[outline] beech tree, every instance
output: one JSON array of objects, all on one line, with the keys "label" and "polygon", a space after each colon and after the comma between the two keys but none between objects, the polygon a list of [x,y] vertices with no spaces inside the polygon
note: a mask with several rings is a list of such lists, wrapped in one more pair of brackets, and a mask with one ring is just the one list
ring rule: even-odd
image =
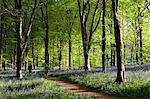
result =
[{"label": "beech tree", "polygon": [[2,53],[2,43],[3,45],[2,41],[2,37],[4,24],[3,19],[4,21],[4,16],[3,12],[4,14],[3,10],[4,12],[3,8],[4,8],[2,1],[1,4],[1,9],[2,15],[0,17],[1,18],[0,21],[0,27],[1,25],[0,30],[0,70],[2,70],[2,56],[3,58]]},{"label": "beech tree", "polygon": [[16,65],[17,69],[16,73],[17,77],[20,77],[20,74],[22,62],[24,53],[26,50],[28,43],[28,38],[31,31],[32,26],[32,22],[34,17],[35,10],[37,6],[37,0],[34,0],[34,4],[29,20],[28,24],[25,26],[27,26],[25,31],[24,35],[22,35],[23,27],[23,23],[22,8],[22,0],[15,0],[15,14],[16,12],[15,17],[15,31],[17,35],[17,60]]},{"label": "beech tree", "polygon": [[103,0],[103,7],[102,20],[102,71],[105,72],[106,72],[106,56],[105,52],[106,44],[106,38],[105,25],[105,21],[106,7],[105,0]]},{"label": "beech tree", "polygon": [[48,72],[49,58],[48,44],[48,32],[49,28],[48,23],[48,4],[47,0],[46,1],[46,3],[44,7],[45,7],[45,14],[42,7],[41,9],[42,15],[42,16],[44,24],[45,28],[44,26],[45,34],[45,39],[44,37],[45,45],[45,74],[49,73]]},{"label": "beech tree", "polygon": [[125,69],[124,65],[123,61],[124,63],[123,54],[123,49],[122,51],[123,47],[121,34],[120,28],[118,14],[118,2],[120,1],[116,0],[112,0],[113,11],[114,21],[114,27],[115,37],[116,45],[117,59],[117,77],[115,81],[115,82],[119,83],[119,84],[124,82],[125,76]]},{"label": "beech tree", "polygon": [[[90,71],[91,70],[90,63],[90,51],[92,36],[94,32],[95,32],[100,22],[101,14],[102,11],[100,9],[100,0],[97,0],[95,6],[92,17],[92,21],[90,23],[90,27],[88,27],[89,15],[89,13],[93,13],[91,11],[91,2],[90,0],[84,1],[86,0],[77,0],[79,12],[80,21],[82,36],[83,49],[84,53],[84,68],[86,71]],[[97,22],[96,20],[96,16],[98,15]]]}]

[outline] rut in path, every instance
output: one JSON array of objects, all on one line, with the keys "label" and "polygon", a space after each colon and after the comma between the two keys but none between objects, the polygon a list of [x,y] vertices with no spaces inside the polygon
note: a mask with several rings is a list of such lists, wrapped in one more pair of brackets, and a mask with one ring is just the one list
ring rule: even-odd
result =
[{"label": "rut in path", "polygon": [[99,93],[84,87],[80,86],[77,84],[73,84],[67,81],[61,79],[57,77],[52,77],[48,76],[47,79],[52,81],[56,82],[56,86],[57,85],[64,88],[65,89],[69,90],[71,92],[76,94],[80,94],[86,96],[92,97],[94,99],[121,99],[121,98],[113,96],[107,95],[103,93]]}]

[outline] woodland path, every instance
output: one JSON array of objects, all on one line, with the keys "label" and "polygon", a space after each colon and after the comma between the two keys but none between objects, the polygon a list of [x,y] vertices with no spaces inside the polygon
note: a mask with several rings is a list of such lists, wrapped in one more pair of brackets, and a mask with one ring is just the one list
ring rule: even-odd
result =
[{"label": "woodland path", "polygon": [[56,77],[54,77],[48,76],[47,79],[55,82],[56,84],[56,85],[68,90],[73,93],[78,94],[82,94],[80,95],[92,97],[92,99],[123,99],[115,96],[112,96],[102,93],[95,92],[95,91],[85,87],[83,87],[77,84],[73,84],[60,78]]}]

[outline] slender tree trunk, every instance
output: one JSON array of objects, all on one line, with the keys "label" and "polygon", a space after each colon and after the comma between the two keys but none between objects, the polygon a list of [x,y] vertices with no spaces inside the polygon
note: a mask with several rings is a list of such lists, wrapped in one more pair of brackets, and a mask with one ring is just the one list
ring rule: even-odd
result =
[{"label": "slender tree trunk", "polygon": [[124,62],[123,59],[123,54],[122,49],[123,45],[122,47],[122,41],[120,29],[118,15],[118,0],[112,0],[113,11],[114,17],[114,24],[115,36],[116,44],[117,58],[117,77],[115,81],[116,82],[119,84],[124,82],[125,78],[125,68],[123,62]]},{"label": "slender tree trunk", "polygon": [[86,71],[90,71],[91,70],[90,65],[90,51],[86,50],[88,51],[84,50],[84,62],[85,60],[84,64],[84,68]]},{"label": "slender tree trunk", "polygon": [[[32,66],[35,69],[34,41],[33,41],[33,37],[32,37],[32,40],[31,43],[32,43]],[[33,35],[32,35],[33,36]]]},{"label": "slender tree trunk", "polygon": [[[136,62],[139,66],[139,53],[138,55],[139,51],[139,46],[138,41],[139,37],[138,36],[138,31],[136,34],[135,43],[136,55]],[[137,31],[137,26],[136,29]]]},{"label": "slender tree trunk", "polygon": [[55,65],[55,43],[53,39],[53,65]]},{"label": "slender tree trunk", "polygon": [[[11,63],[10,67],[13,68],[13,49],[12,45],[13,45],[11,40],[10,45],[11,43],[10,47],[9,51],[10,49],[10,63]],[[13,38],[12,34],[10,34],[11,36],[9,37]]]},{"label": "slender tree trunk", "polygon": [[37,53],[36,64],[38,68],[39,62],[38,64],[39,55]]},{"label": "slender tree trunk", "polygon": [[103,31],[102,36],[102,72],[106,72],[106,55],[105,51],[106,45],[106,39],[105,26],[105,15],[106,11],[105,0],[103,0],[103,8],[102,21],[102,33]]},{"label": "slender tree trunk", "polygon": [[62,66],[62,45],[63,41],[61,40],[60,40],[59,53],[59,70],[61,70]]},{"label": "slender tree trunk", "polygon": [[17,68],[16,75],[19,79],[20,77],[21,73],[20,75],[21,67],[21,62],[22,64],[21,59],[21,53],[22,55],[21,46],[21,42],[22,28],[22,22],[21,11],[22,5],[21,4],[21,0],[15,0],[15,8],[18,14],[18,15],[15,16],[15,21],[16,25],[15,30],[17,34],[17,65],[16,63],[17,67],[16,65]]},{"label": "slender tree trunk", "polygon": [[28,43],[27,46],[25,53],[26,57],[25,62],[25,72],[27,70],[28,64]]},{"label": "slender tree trunk", "polygon": [[110,62],[111,66],[113,66],[113,53],[112,42],[111,44],[111,64]]},{"label": "slender tree trunk", "polygon": [[143,55],[142,48],[143,50],[142,45],[143,45],[142,38],[142,28],[141,26],[139,30],[140,38],[140,65],[143,65]]},{"label": "slender tree trunk", "polygon": [[143,63],[143,58],[142,45],[143,45],[142,38],[142,29],[141,22],[142,24],[142,19],[141,12],[142,14],[141,9],[142,8],[138,7],[138,21],[137,19],[138,23],[137,21],[138,25],[138,32],[139,36],[138,34],[139,38],[139,57],[140,61],[139,59],[139,65],[142,65]]},{"label": "slender tree trunk", "polygon": [[71,55],[72,51],[72,47],[71,38],[71,31],[67,34],[69,34],[69,43],[68,41],[69,45],[68,43],[69,47],[69,69],[71,69],[71,61],[72,53]]},{"label": "slender tree trunk", "polygon": [[126,64],[126,46],[124,42],[124,64]]},{"label": "slender tree trunk", "polygon": [[[3,45],[2,41],[2,37],[4,30],[4,14],[1,15],[1,21],[0,19],[1,24],[0,33],[0,69],[1,71],[3,66],[1,65],[3,65],[2,62],[3,58],[2,60],[3,57],[2,52],[3,47],[2,43]],[[2,2],[1,7],[1,11],[3,11],[3,8],[4,6]]]},{"label": "slender tree trunk", "polygon": [[[77,0],[77,2],[79,10],[80,21],[82,36],[83,49],[84,53],[84,67],[85,71],[91,71],[90,64],[90,51],[92,36],[93,34],[96,30],[100,22],[101,14],[102,11],[101,10],[98,17],[98,21],[95,21],[95,19],[97,15],[97,13],[96,13],[99,7],[100,1],[101,0],[97,0],[93,14],[92,19],[91,25],[89,30],[88,32],[87,25],[88,18],[90,11],[91,5],[90,0],[85,1]],[[96,24],[94,27],[94,23]]]},{"label": "slender tree trunk", "polygon": [[115,66],[115,44],[111,44],[111,66]]},{"label": "slender tree trunk", "polygon": [[49,58],[48,44],[48,38],[49,40],[48,35],[48,29],[49,31],[48,24],[48,4],[46,2],[46,9],[45,22],[45,31],[46,29],[45,34],[46,32],[45,37],[45,66],[46,64],[45,69],[45,74],[49,73],[48,72]]},{"label": "slender tree trunk", "polygon": [[[7,39],[6,34],[6,24],[4,22],[4,53],[6,54],[6,37]],[[4,72],[6,69],[6,62],[7,61],[3,60],[3,66]],[[6,59],[6,55],[5,55],[2,56]]]}]

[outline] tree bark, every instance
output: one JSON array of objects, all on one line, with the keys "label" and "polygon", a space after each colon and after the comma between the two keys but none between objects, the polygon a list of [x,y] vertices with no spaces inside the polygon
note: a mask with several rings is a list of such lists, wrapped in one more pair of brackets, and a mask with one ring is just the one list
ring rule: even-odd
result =
[{"label": "tree bark", "polygon": [[[69,36],[69,42],[68,43],[69,47],[68,45],[69,49],[69,69],[71,69],[71,62],[72,52],[72,48],[71,35],[71,27],[68,34]],[[71,24],[70,23],[70,25],[71,25]]]},{"label": "tree bark", "polygon": [[16,25],[15,30],[17,34],[17,65],[16,63],[17,67],[16,65],[17,68],[16,75],[19,79],[20,77],[21,73],[20,75],[21,67],[21,62],[22,64],[21,59],[21,53],[22,55],[21,46],[21,42],[22,28],[22,22],[21,11],[22,5],[21,4],[21,0],[15,0],[15,7],[17,14],[15,17],[15,23]]},{"label": "tree bark", "polygon": [[37,53],[36,64],[37,68],[39,64],[38,62],[39,56],[39,55]]},{"label": "tree bark", "polygon": [[85,62],[84,65],[84,69],[90,71],[91,70],[90,63],[90,51],[86,51],[85,53],[84,51],[84,58]]},{"label": "tree bark", "polygon": [[[101,13],[98,13],[99,17],[98,15],[98,21],[95,21],[97,14],[97,11],[99,7],[99,4],[100,0],[97,0],[93,14],[92,19],[92,21],[90,25],[91,25],[89,30],[88,32],[87,26],[89,15],[89,14],[91,10],[91,5],[90,0],[85,1],[77,0],[77,2],[79,10],[80,23],[81,27],[82,37],[83,48],[84,54],[84,67],[85,71],[91,71],[90,64],[90,52],[91,42],[93,34],[96,30],[100,22],[101,14],[102,11],[99,12]],[[95,23],[96,25],[93,24]]]},{"label": "tree bark", "polygon": [[[7,37],[6,32],[6,24],[4,22],[4,52],[2,52],[6,54],[6,37],[7,39],[6,35]],[[3,68],[5,72],[6,69],[6,60],[5,62],[6,58],[6,55],[3,55],[3,56],[5,60],[3,60]]]},{"label": "tree bark", "polygon": [[125,78],[125,68],[123,62],[124,62],[123,59],[123,54],[122,50],[123,52],[122,48],[123,50],[122,41],[121,35],[119,22],[118,15],[118,0],[112,0],[113,11],[114,17],[114,26],[115,36],[116,44],[117,58],[117,77],[115,81],[116,82],[119,84],[124,82]]},{"label": "tree bark", "polygon": [[105,0],[103,0],[103,8],[102,21],[102,72],[106,72],[106,55],[105,51],[106,45],[106,39],[105,26],[105,17],[106,9]]},{"label": "tree bark", "polygon": [[27,70],[28,64],[28,44],[25,52],[26,56],[25,54],[26,57],[25,62],[25,72]]},{"label": "tree bark", "polygon": [[[48,3],[46,3],[45,10],[46,8],[45,15],[44,14],[43,10],[41,7],[42,17],[44,19],[45,29],[45,40],[44,38],[45,44],[45,74],[49,73],[48,72],[49,62],[49,57],[48,44],[49,37],[48,36],[48,32],[49,28],[48,23]],[[46,1],[47,1],[48,0],[46,0]]]},{"label": "tree bark", "polygon": [[116,62],[115,55],[115,44],[111,44],[111,66],[115,66],[115,60]]},{"label": "tree bark", "polygon": [[[2,70],[2,56],[3,58],[2,53],[2,47],[3,49],[2,45],[3,47],[2,42],[2,37],[4,25],[3,19],[4,21],[4,15],[2,13],[1,18],[1,23],[0,36],[0,70]],[[3,5],[1,5],[1,9],[3,12]]]},{"label": "tree bark", "polygon": [[126,46],[124,42],[124,64],[126,64]]},{"label": "tree bark", "polygon": [[60,40],[59,53],[59,70],[61,70],[62,66],[62,45],[63,41],[61,40]]},{"label": "tree bark", "polygon": [[34,50],[34,46],[33,35],[32,36],[32,42],[31,40],[32,46],[32,66],[34,70],[35,68],[35,59]]},{"label": "tree bark", "polygon": [[140,65],[143,65],[143,48],[142,35],[142,28],[141,26],[139,30],[140,38]]}]

